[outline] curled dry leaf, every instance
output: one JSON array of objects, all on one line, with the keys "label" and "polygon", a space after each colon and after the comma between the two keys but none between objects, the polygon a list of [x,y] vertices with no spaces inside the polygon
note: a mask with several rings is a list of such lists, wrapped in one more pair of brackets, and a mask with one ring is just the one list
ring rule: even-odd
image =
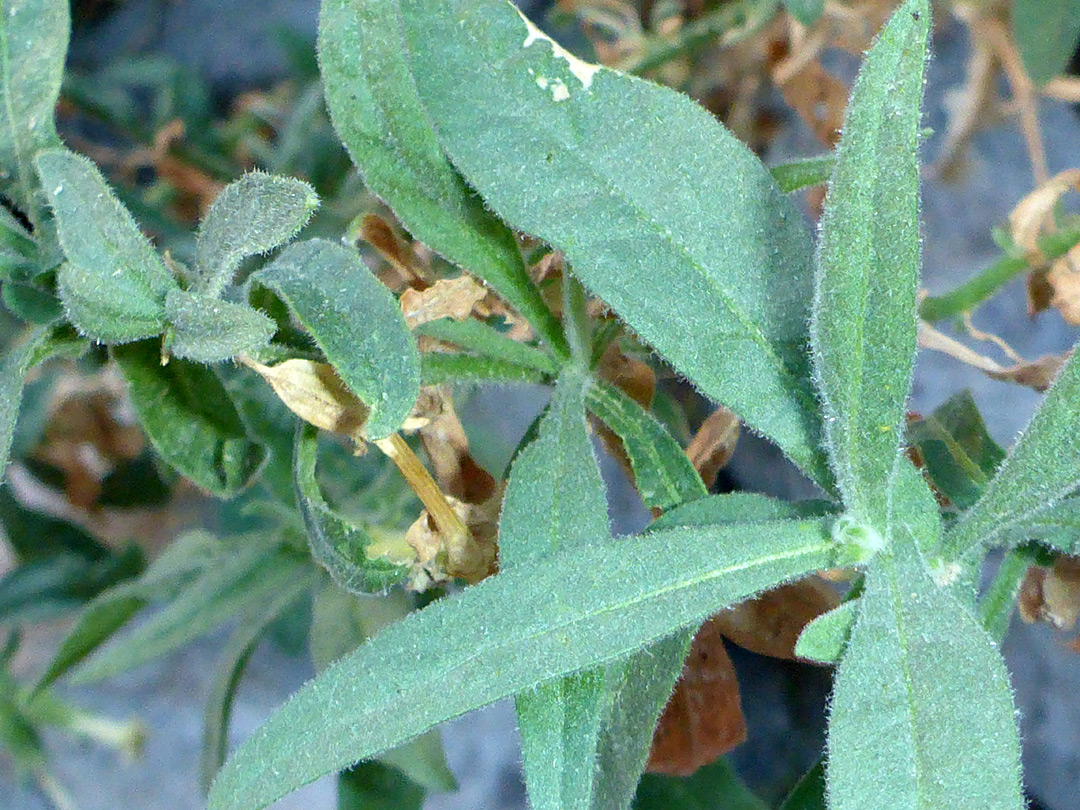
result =
[{"label": "curled dry leaf", "polygon": [[940,351],[984,372],[993,379],[1022,385],[1041,392],[1049,387],[1071,354],[1071,350],[1060,355],[1045,355],[1033,361],[1022,362],[1006,367],[987,357],[978,353],[951,337],[944,334],[925,322],[919,321],[919,345],[923,348]]},{"label": "curled dry leaf", "polygon": [[447,501],[463,524],[469,528],[468,532],[451,535],[441,531],[426,509],[405,533],[405,540],[416,553],[417,559],[409,578],[409,586],[412,590],[423,591],[435,584],[448,582],[456,578],[474,584],[496,572],[497,501],[491,501],[481,506],[464,503],[448,496]]},{"label": "curled dry leaf", "polygon": [[364,429],[370,410],[344,384],[329,364],[300,359],[291,359],[273,366],[266,366],[245,356],[241,361],[259,374],[267,381],[284,404],[301,419],[323,430],[346,436],[355,442],[358,449],[364,446]]},{"label": "curled dry leaf", "polygon": [[470,504],[478,505],[487,503],[497,492],[498,487],[494,477],[480,466],[471,454],[467,436],[455,410],[449,389],[445,386],[434,386],[422,390],[415,415],[421,415],[426,420],[418,432],[421,444],[430,461],[434,476],[443,492]]},{"label": "curled dry leaf", "polygon": [[470,276],[463,274],[455,278],[440,279],[433,285],[423,290],[408,289],[403,292],[400,298],[400,304],[404,318],[410,329],[414,329],[419,325],[444,318],[450,318],[459,321],[468,320],[474,309],[487,297],[488,291]]},{"label": "curled dry leaf", "polygon": [[361,221],[360,237],[374,249],[393,271],[394,278],[385,278],[385,274],[380,274],[380,279],[396,292],[407,288],[424,289],[429,285],[426,280],[428,268],[419,258],[414,250],[400,240],[389,223],[377,214],[366,214]]},{"label": "curled dry leaf", "polygon": [[1073,188],[1080,190],[1080,169],[1072,169],[1060,173],[1051,178],[1021,200],[1010,214],[1009,221],[1011,236],[1015,243],[1026,250],[1034,259],[1037,264],[1040,256],[1037,243],[1039,238],[1044,232],[1052,211],[1062,196],[1069,190]]},{"label": "curled dry leaf", "polygon": [[[1062,556],[1056,560],[1052,568],[1033,566],[1029,569],[1021,588],[1018,600],[1018,610],[1023,620],[1028,623],[1039,621],[1048,623],[1060,630],[1073,630],[1080,616],[1080,557]],[[1080,652],[1080,637],[1071,640],[1068,645],[1075,651]]]},{"label": "curled dry leaf", "polygon": [[740,426],[736,415],[724,407],[720,407],[706,418],[686,449],[686,454],[708,488],[712,487],[720,470],[730,461],[738,441]]},{"label": "curled dry leaf", "polygon": [[1054,263],[1044,277],[1050,293],[1048,304],[1059,310],[1064,320],[1071,325],[1080,325],[1080,245],[1072,249],[1063,257]]},{"label": "curled dry leaf", "polygon": [[745,740],[747,732],[734,668],[724,645],[722,630],[715,619],[705,623],[694,639],[682,673],[673,693],[661,716],[654,736],[646,771],[686,777],[725,754]]}]

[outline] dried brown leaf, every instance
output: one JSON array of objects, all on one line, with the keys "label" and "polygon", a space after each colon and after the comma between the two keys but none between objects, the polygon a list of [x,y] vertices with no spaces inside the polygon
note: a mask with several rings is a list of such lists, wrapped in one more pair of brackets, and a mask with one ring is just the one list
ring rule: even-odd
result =
[{"label": "dried brown leaf", "polygon": [[1072,630],[1080,617],[1080,557],[1062,556],[1057,559],[1051,569],[1032,565],[1022,585],[1018,601],[1019,612],[1024,621],[1030,623],[1037,621],[1045,622],[1061,630]]},{"label": "dried brown leaf", "polygon": [[463,274],[454,278],[440,279],[433,285],[423,290],[407,289],[401,294],[400,303],[402,314],[411,330],[422,324],[443,318],[450,318],[460,321],[468,319],[475,308],[487,296],[488,291],[470,276]]},{"label": "dried brown leaf", "polygon": [[836,607],[840,603],[836,590],[817,577],[810,577],[799,581],[783,585],[754,599],[748,600],[717,615],[714,620],[723,634],[738,645],[758,654],[790,660],[795,660],[794,648],[799,635],[807,624],[818,616]]},{"label": "dried brown leaf", "polygon": [[672,695],[661,716],[654,736],[646,771],[677,776],[688,776],[731,750],[745,740],[747,731],[739,696],[739,689],[733,665],[724,647],[723,632],[714,618],[705,623],[695,638],[681,675]]},{"label": "dried brown leaf", "polygon": [[784,99],[825,146],[835,146],[839,138],[849,95],[848,88],[837,78],[826,70],[815,60],[807,64],[798,72],[788,78],[780,87]]},{"label": "dried brown leaf", "polygon": [[686,449],[686,454],[708,488],[712,487],[720,470],[727,464],[734,452],[739,437],[740,425],[736,415],[724,407],[720,407],[706,418]]},{"label": "dried brown leaf", "polygon": [[1080,168],[1061,172],[1040,185],[1018,203],[1009,216],[1010,231],[1014,242],[1035,257],[1039,256],[1037,241],[1043,232],[1054,207],[1065,193],[1073,188],[1080,189]]},{"label": "dried brown leaf", "polygon": [[421,397],[414,415],[424,417],[427,421],[418,431],[422,446],[429,459],[435,478],[443,492],[470,504],[486,504],[497,492],[497,481],[477,463],[470,452],[468,438],[454,408],[449,388],[442,386],[422,389]]},{"label": "dried brown leaf", "polygon": [[384,283],[396,292],[406,289],[424,289],[429,285],[426,280],[427,269],[418,258],[415,251],[399,239],[392,226],[384,219],[376,214],[367,214],[362,218],[360,237],[375,249],[380,256],[394,272],[394,279],[383,278]]},{"label": "dried brown leaf", "polygon": [[405,540],[416,553],[417,561],[409,577],[409,586],[411,590],[422,591],[433,585],[459,579],[474,584],[495,573],[497,552],[495,539],[497,531],[497,503],[480,506],[467,504],[448,496],[450,506],[470,531],[449,536],[441,530],[425,509],[405,533]]},{"label": "dried brown leaf", "polygon": [[1065,256],[1054,263],[1045,277],[1046,282],[1051,291],[1050,305],[1058,309],[1065,321],[1071,325],[1080,325],[1080,246],[1076,246]]}]

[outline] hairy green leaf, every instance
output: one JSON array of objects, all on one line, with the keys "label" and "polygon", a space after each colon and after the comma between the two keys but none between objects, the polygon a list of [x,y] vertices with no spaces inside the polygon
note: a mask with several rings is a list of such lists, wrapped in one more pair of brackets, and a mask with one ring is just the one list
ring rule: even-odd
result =
[{"label": "hairy green leaf", "polygon": [[276,332],[276,326],[270,318],[245,304],[234,303],[201,294],[175,289],[168,292],[165,304],[165,318],[171,326],[170,353],[174,356],[202,363],[217,363],[244,353],[256,351],[266,345]]},{"label": "hairy green leaf", "polygon": [[91,161],[65,149],[44,151],[36,160],[43,187],[57,217],[60,241],[68,261],[61,266],[58,275],[60,295],[69,319],[85,335],[100,342],[118,344],[155,336],[163,331],[165,296],[179,285],[127,210],[111,191],[104,178]]},{"label": "hairy green leaf", "polygon": [[960,509],[967,509],[975,503],[1005,457],[1005,453],[990,436],[970,392],[965,390],[953,396],[929,416],[908,426],[908,440],[922,456],[926,471],[936,488]]},{"label": "hairy green leaf", "polygon": [[780,806],[779,810],[827,810],[826,795],[827,790],[825,758],[822,758],[811,768],[803,776],[791,791]]},{"label": "hairy green leaf", "polygon": [[35,363],[49,354],[53,335],[52,330],[43,327],[33,331],[8,349],[7,355],[0,366],[0,485],[6,468],[18,418],[27,374]]},{"label": "hairy green leaf", "polygon": [[1013,36],[1028,74],[1036,85],[1042,86],[1065,71],[1080,39],[1080,7],[1072,0],[1018,0],[1013,4],[1011,17]]},{"label": "hairy green leaf", "polygon": [[990,638],[968,610],[934,584],[912,538],[898,536],[867,574],[859,614],[835,682],[828,738],[828,789],[830,810],[910,809],[959,807],[992,810],[1019,810],[1025,806],[1020,786],[1019,743],[1011,691],[1003,660]]},{"label": "hairy green leaf", "polygon": [[470,353],[495,360],[500,360],[534,369],[543,374],[554,375],[558,373],[556,361],[545,351],[502,335],[492,327],[473,319],[458,321],[446,318],[420,324],[415,330],[416,334],[430,337],[455,344]]},{"label": "hairy green leaf", "polygon": [[300,576],[293,579],[241,617],[239,623],[219,657],[205,703],[203,733],[200,761],[200,784],[204,792],[208,791],[213,779],[227,755],[230,722],[235,695],[249,660],[261,639],[273,623],[313,585],[313,578]]},{"label": "hairy green leaf", "polygon": [[[362,643],[385,627],[403,619],[411,610],[410,600],[402,589],[395,589],[380,597],[368,596],[357,597],[330,584],[317,591],[313,606],[311,630],[309,636],[310,652],[317,673],[323,671],[335,661],[355,651]],[[447,765],[441,736],[437,729],[433,729],[377,757],[379,761],[396,768],[416,784],[428,790],[444,792],[456,790],[456,782]]]},{"label": "hairy green leaf", "polygon": [[288,246],[275,261],[253,277],[278,292],[290,306],[302,324],[312,335],[347,387],[371,409],[364,431],[371,440],[384,438],[398,429],[415,404],[420,387],[420,364],[417,349],[399,308],[390,291],[375,278],[354,250],[323,240],[313,240]]},{"label": "hairy green leaf", "polygon": [[890,497],[898,459],[916,345],[916,294],[920,268],[918,147],[920,127],[920,106],[930,24],[929,4],[924,0],[908,0],[892,17],[870,51],[856,81],[837,152],[822,219],[811,330],[815,368],[825,412],[825,439],[845,506],[858,519],[882,531],[887,523]]},{"label": "hairy green leaf", "polygon": [[1080,361],[1075,353],[1064,367],[1036,413],[979,499],[950,529],[942,540],[941,552],[947,561],[956,559],[983,543],[995,543],[1001,536],[1031,523],[1080,486],[1080,420],[1076,404],[1080,401]]},{"label": "hairy green leaf", "polygon": [[848,642],[858,611],[858,601],[852,600],[843,603],[831,610],[817,617],[804,627],[798,638],[795,648],[795,653],[798,657],[824,664],[835,664],[840,660]]},{"label": "hairy green leaf", "polygon": [[196,244],[195,268],[197,273],[193,291],[205,297],[217,298],[232,280],[242,261],[249,256],[268,252],[290,241],[307,223],[320,204],[316,193],[308,184],[298,179],[275,176],[255,171],[230,184],[218,195],[200,226]]},{"label": "hairy green leaf", "polygon": [[612,661],[704,619],[721,608],[781,582],[830,565],[833,547],[827,523],[816,520],[761,523],[750,534],[741,528],[675,529],[591,544],[503,572],[452,597],[437,602],[389,628],[306,686],[227,762],[210,793],[210,810],[255,810],[325,773],[388,749],[445,720],[552,679]]},{"label": "hairy green leaf", "polygon": [[346,522],[334,513],[323,498],[315,474],[318,444],[317,439],[318,431],[313,427],[305,424],[297,431],[294,455],[294,478],[297,497],[307,533],[313,558],[328,571],[331,577],[338,586],[352,593],[371,593],[380,591],[403,580],[409,571],[406,563],[375,554],[377,542],[364,527]]},{"label": "hairy green leaf", "polygon": [[820,416],[807,367],[805,349],[811,282],[811,240],[799,214],[754,155],[701,107],[675,91],[578,61],[543,35],[505,0],[399,0],[406,43],[420,97],[450,158],[494,210],[514,226],[539,237],[564,253],[578,278],[707,395],[731,407],[754,428],[771,438],[826,489],[832,480],[819,446]]},{"label": "hairy green leaf", "polygon": [[707,489],[682,448],[653,416],[615,386],[596,379],[588,389],[587,400],[589,409],[617,435],[622,442],[632,467],[635,483],[646,507],[665,510],[707,495]]},{"label": "hairy green leaf", "polygon": [[247,430],[221,381],[209,368],[175,358],[162,367],[157,341],[149,341],[115,348],[112,353],[128,383],[133,407],[154,448],[164,461],[204,490],[223,498],[232,497],[252,481],[265,457],[264,449],[248,437]]},{"label": "hairy green leaf", "polygon": [[514,237],[510,230],[488,211],[443,154],[418,96],[403,38],[400,0],[325,0],[322,4],[319,31],[319,53],[327,104],[335,127],[367,185],[390,206],[407,229],[436,252],[487,282],[528,320],[547,343],[564,355],[568,350],[561,328],[530,280]]},{"label": "hairy green leaf", "polygon": [[7,196],[24,212],[39,233],[45,221],[44,200],[39,193],[38,179],[33,163],[34,157],[42,150],[59,144],[54,121],[54,109],[59,95],[69,37],[69,4],[63,0],[5,0],[0,17],[0,92],[4,96],[0,118],[0,192]]},{"label": "hairy green leaf", "polygon": [[634,810],[708,810],[766,810],[767,805],[747,788],[726,758],[720,758],[715,762],[700,769],[691,776],[683,778],[647,774],[640,781],[634,803]]},{"label": "hairy green leaf", "polygon": [[311,587],[316,580],[316,570],[296,554],[283,548],[270,546],[260,540],[230,549],[231,553],[219,555],[214,564],[203,570],[157,613],[130,633],[98,650],[80,664],[72,675],[73,682],[86,683],[108,678],[148,662],[186,644],[235,616],[247,614],[258,606],[264,606],[287,590],[298,593],[298,588]]}]

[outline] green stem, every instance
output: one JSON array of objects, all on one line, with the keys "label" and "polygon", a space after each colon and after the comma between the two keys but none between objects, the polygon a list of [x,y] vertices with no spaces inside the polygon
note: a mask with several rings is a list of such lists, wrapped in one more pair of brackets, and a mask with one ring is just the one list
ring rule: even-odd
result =
[{"label": "green stem", "polygon": [[724,4],[714,11],[686,24],[673,39],[652,38],[639,57],[618,66],[624,72],[640,74],[659,68],[691,50],[718,38],[723,46],[728,47],[753,35],[774,16],[779,0],[742,0],[738,2]]},{"label": "green stem", "polygon": [[[972,310],[991,296],[1002,286],[1016,276],[1032,267],[1027,257],[1004,255],[978,275],[959,287],[945,294],[924,299],[920,305],[919,314],[922,319],[930,322],[948,319]],[[1073,227],[1045,236],[1038,241],[1038,249],[1048,264],[1062,257],[1080,242],[1080,227]]]},{"label": "green stem", "polygon": [[994,578],[989,587],[980,600],[978,606],[978,616],[983,626],[995,641],[1000,644],[1007,632],[1020,588],[1031,561],[1030,554],[1019,549],[1011,549],[1006,553]]}]

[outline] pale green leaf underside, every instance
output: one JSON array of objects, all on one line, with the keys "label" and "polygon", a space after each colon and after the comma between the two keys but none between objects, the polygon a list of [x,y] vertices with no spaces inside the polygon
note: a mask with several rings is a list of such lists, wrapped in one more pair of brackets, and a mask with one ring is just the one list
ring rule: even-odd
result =
[{"label": "pale green leaf underside", "polygon": [[483,279],[523,315],[553,347],[565,353],[566,345],[559,325],[530,280],[512,232],[489,212],[443,154],[419,100],[404,45],[399,0],[324,0],[320,17],[319,54],[327,103],[334,126],[359,169],[366,185],[389,205],[412,235],[457,265]]},{"label": "pale green leaf underside", "polygon": [[708,395],[734,408],[751,426],[772,438],[813,478],[828,488],[831,478],[819,449],[820,419],[804,356],[811,285],[811,242],[801,217],[754,155],[693,101],[667,88],[578,62],[545,38],[505,0],[400,0],[401,17],[417,87],[443,148],[492,209],[516,227],[544,239],[565,254],[578,278]]},{"label": "pale green leaf underside", "polygon": [[596,379],[588,389],[587,400],[589,409],[620,438],[630,461],[636,487],[646,507],[666,510],[707,495],[707,489],[682,448],[659,422],[653,416],[615,386]]},{"label": "pale green leaf underside", "polygon": [[420,385],[420,364],[417,349],[396,301],[388,289],[376,279],[354,250],[322,239],[290,245],[270,264],[252,277],[277,291],[293,310],[301,323],[311,334],[347,387],[371,409],[364,433],[372,440],[383,438],[397,430],[415,405]]},{"label": "pale green leaf underside", "polygon": [[896,537],[889,557],[882,555],[868,573],[857,622],[836,677],[829,728],[828,759],[829,806],[831,810],[925,810],[954,807],[969,810],[1019,810],[1025,806],[1020,786],[1019,743],[1008,676],[998,650],[975,618],[953,598],[935,586],[911,538]]},{"label": "pale green leaf underside", "polygon": [[256,351],[267,344],[276,331],[276,325],[267,316],[247,305],[226,301],[206,295],[175,289],[168,292],[165,303],[165,317],[172,328],[169,350],[172,355],[202,363],[215,363],[230,359],[240,354]]},{"label": "pale green leaf underside", "polygon": [[918,148],[921,103],[930,19],[927,0],[908,0],[895,14],[879,36],[859,73],[848,109],[822,218],[811,332],[816,374],[826,415],[825,434],[829,455],[846,507],[881,532],[887,524],[888,502],[898,457],[916,346],[916,293],[920,269]]},{"label": "pale green leaf underside", "polygon": [[178,288],[178,284],[127,210],[113,194],[103,176],[89,160],[66,150],[58,149],[42,153],[36,161],[44,189],[56,215],[60,242],[68,261],[60,270],[58,278],[60,295],[70,319],[84,335],[105,343],[123,343],[154,336],[164,329],[164,301],[168,292]]},{"label": "pale green leaf underside", "polygon": [[821,521],[784,521],[757,525],[751,536],[742,528],[678,529],[596,543],[496,575],[454,597],[436,603],[389,628],[305,687],[235,754],[222,771],[210,794],[210,810],[247,810],[262,807],[319,776],[390,748],[449,718],[552,679],[616,659],[697,622],[721,608],[775,584],[829,565],[832,547],[827,524]]},{"label": "pale green leaf underside", "polygon": [[1047,394],[1041,406],[1010,452],[979,500],[951,528],[942,541],[943,555],[950,560],[960,557],[981,543],[993,543],[1003,534],[1009,534],[1034,520],[1080,486],[1080,363],[1074,353]]},{"label": "pale green leaf underside", "polygon": [[300,180],[253,172],[228,185],[215,200],[200,226],[196,244],[196,279],[193,287],[198,293],[213,298],[218,297],[232,279],[244,258],[272,250],[292,239],[308,221],[320,203],[312,187]]},{"label": "pale green leaf underside", "polygon": [[44,198],[38,193],[38,180],[33,161],[39,151],[59,144],[54,121],[54,110],[60,90],[70,29],[69,4],[64,0],[5,0],[0,10],[0,92],[3,101],[0,117],[0,190],[25,212],[37,230],[43,225]]}]

